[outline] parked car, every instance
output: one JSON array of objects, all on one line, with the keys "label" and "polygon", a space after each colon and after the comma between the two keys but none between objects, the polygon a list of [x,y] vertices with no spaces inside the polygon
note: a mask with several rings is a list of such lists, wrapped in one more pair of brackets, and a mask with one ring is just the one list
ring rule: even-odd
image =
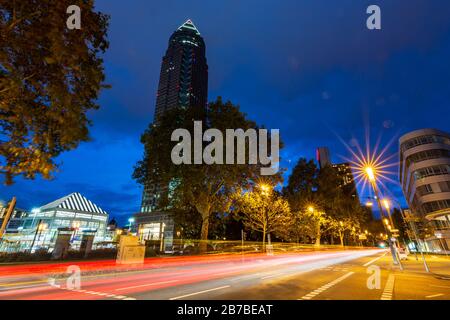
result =
[{"label": "parked car", "polygon": [[403,248],[399,248],[397,249],[400,260],[407,260],[409,253],[407,249]]}]

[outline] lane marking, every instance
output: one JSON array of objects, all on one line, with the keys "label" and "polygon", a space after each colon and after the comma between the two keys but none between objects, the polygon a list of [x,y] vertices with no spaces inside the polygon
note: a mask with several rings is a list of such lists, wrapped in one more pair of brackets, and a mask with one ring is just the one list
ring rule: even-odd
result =
[{"label": "lane marking", "polygon": [[168,300],[175,300],[200,294],[209,292],[214,291],[225,289],[231,287],[230,285],[226,285],[228,286],[224,286],[211,289],[207,290],[205,290],[189,294],[184,295],[171,298]]},{"label": "lane marking", "polygon": [[384,291],[380,299],[381,300],[392,300],[393,293],[394,289],[395,281],[395,277],[393,273],[389,274],[388,280],[387,280]]},{"label": "lane marking", "polygon": [[450,289],[450,286],[445,286],[433,285],[429,285],[432,287],[443,288]]},{"label": "lane marking", "polygon": [[428,299],[430,298],[434,298],[442,296],[444,296],[444,294],[434,294],[436,295],[431,295],[424,297]]},{"label": "lane marking", "polygon": [[104,297],[109,298],[111,298],[121,300],[136,300],[136,298],[120,295],[116,295],[107,293],[92,291],[77,289],[59,288],[59,289],[72,292],[82,293],[87,294]]},{"label": "lane marking", "polygon": [[299,299],[300,300],[309,300],[320,294],[325,291],[336,285],[349,277],[354,274],[354,272],[350,272],[338,278],[333,281],[328,283],[317,289],[313,291]]},{"label": "lane marking", "polygon": [[0,284],[0,287],[8,287],[21,286],[33,284],[39,284],[48,283],[48,280],[36,280],[34,281],[22,282],[8,283],[4,284]]},{"label": "lane marking", "polygon": [[180,280],[172,280],[168,281],[158,282],[148,284],[133,286],[122,288],[115,289],[116,291],[120,291],[130,289],[138,288],[142,287],[153,286],[177,282]]},{"label": "lane marking", "polygon": [[370,261],[363,265],[365,267],[366,267],[382,258],[383,257],[388,253],[386,251],[384,254],[379,257],[376,258]]}]

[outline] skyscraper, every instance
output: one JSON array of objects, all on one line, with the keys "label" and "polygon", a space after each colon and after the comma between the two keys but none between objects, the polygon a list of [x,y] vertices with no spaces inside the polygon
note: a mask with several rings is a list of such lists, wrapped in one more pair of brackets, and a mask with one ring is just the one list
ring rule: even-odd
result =
[{"label": "skyscraper", "polygon": [[186,108],[191,107],[206,108],[207,103],[208,81],[208,67],[205,53],[206,53],[205,43],[198,30],[190,19],[188,20],[174,32],[170,38],[168,48],[162,62],[155,111],[155,121],[166,111],[175,108]]},{"label": "skyscraper", "polygon": [[320,168],[322,168],[328,165],[329,165],[333,164],[331,162],[330,152],[328,147],[318,147],[316,151],[316,156],[317,160],[319,163]]},{"label": "skyscraper", "polygon": [[[208,90],[208,69],[205,43],[198,30],[191,20],[187,20],[170,36],[168,48],[162,60],[154,118],[154,122],[158,124],[158,120],[167,110],[193,108],[202,111],[206,110]],[[172,186],[159,185],[157,181],[147,183],[144,189],[140,213],[135,215],[136,224],[142,240],[159,241],[164,244],[165,251],[169,251],[172,245],[174,223],[170,213],[157,210],[161,191]]]},{"label": "skyscraper", "polygon": [[319,147],[316,151],[316,157],[319,164],[320,170],[327,166],[330,166],[334,168],[340,179],[340,186],[346,195],[353,197],[355,200],[359,200],[356,186],[350,163],[342,163],[336,164],[332,163],[330,151],[328,147]]}]

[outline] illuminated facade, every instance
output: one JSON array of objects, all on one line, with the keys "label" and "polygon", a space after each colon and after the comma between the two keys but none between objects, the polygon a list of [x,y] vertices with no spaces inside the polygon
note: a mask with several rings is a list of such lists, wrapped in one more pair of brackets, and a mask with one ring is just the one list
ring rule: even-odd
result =
[{"label": "illuminated facade", "polygon": [[[53,250],[59,231],[72,232],[71,243],[72,248],[77,249],[81,242],[83,235],[94,234],[94,242],[104,241],[106,234],[106,228],[108,220],[108,213],[79,193],[73,193],[69,195],[52,202],[39,208],[35,209],[23,216],[15,222],[21,224],[13,230],[9,226],[7,235],[4,237],[8,240],[9,246],[14,251],[26,250],[33,248],[33,250],[42,249]],[[11,219],[10,224],[15,221]]]},{"label": "illuminated facade", "polygon": [[165,55],[162,60],[155,112],[155,121],[166,111],[175,108],[180,108],[197,107],[202,109],[206,108],[207,103],[208,81],[208,67],[205,52],[206,50],[205,43],[199,32],[191,20],[187,20],[184,24],[179,27],[172,35],[169,40],[169,45]]},{"label": "illuminated facade", "polygon": [[422,129],[407,134],[400,138],[400,162],[399,177],[404,195],[414,215],[426,221],[431,228],[427,235],[426,239],[431,250],[449,250],[450,244],[450,136],[448,133],[434,129]]},{"label": "illuminated facade", "polygon": [[340,177],[340,186],[344,192],[344,194],[348,195],[359,201],[355,180],[351,168],[351,164],[349,163],[343,163],[339,164],[333,164],[332,166],[336,171],[337,172],[339,177]]}]

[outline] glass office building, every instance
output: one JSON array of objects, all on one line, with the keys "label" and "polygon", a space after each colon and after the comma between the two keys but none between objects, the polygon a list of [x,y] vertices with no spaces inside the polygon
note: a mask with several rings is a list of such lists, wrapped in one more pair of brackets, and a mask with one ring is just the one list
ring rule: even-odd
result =
[{"label": "glass office building", "polygon": [[79,193],[73,193],[68,195],[39,208],[34,209],[20,218],[14,220],[14,231],[9,227],[2,246],[4,251],[15,251],[44,249],[51,251],[54,247],[59,232],[69,232],[72,234],[70,243],[72,249],[78,249],[84,234],[94,234],[94,243],[104,241],[106,235],[106,231],[108,220],[108,213]]}]

